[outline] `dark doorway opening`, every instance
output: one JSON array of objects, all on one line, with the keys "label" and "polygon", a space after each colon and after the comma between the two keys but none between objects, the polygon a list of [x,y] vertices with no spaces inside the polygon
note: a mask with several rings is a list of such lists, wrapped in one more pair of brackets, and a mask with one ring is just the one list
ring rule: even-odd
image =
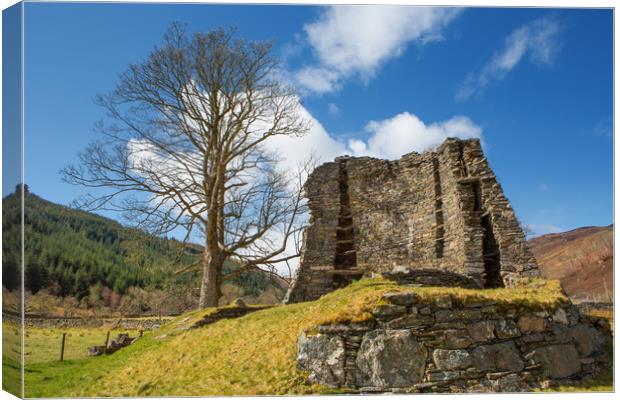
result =
[{"label": "dark doorway opening", "polygon": [[350,205],[348,179],[348,174],[346,166],[347,160],[340,160],[339,165],[339,186],[340,208],[336,239],[336,252],[334,260],[334,270],[333,283],[335,288],[340,288],[346,286],[353,281],[358,279],[363,275],[357,271],[357,262],[353,221]]},{"label": "dark doorway opening", "polygon": [[485,275],[486,275],[485,288],[492,288],[505,287],[500,273],[500,253],[498,244],[493,231],[492,222],[488,214],[481,217],[481,223],[483,230],[483,251]]}]

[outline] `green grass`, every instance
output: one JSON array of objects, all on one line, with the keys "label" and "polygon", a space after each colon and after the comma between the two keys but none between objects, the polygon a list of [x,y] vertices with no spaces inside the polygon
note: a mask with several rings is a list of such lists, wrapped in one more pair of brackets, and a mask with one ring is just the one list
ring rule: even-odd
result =
[{"label": "green grass", "polygon": [[275,307],[252,313],[240,318],[223,320],[197,329],[187,329],[194,323],[214,310],[194,311],[180,316],[158,330],[148,333],[138,342],[111,355],[92,358],[82,358],[62,362],[54,361],[36,362],[26,365],[26,397],[161,396],[263,395],[325,393],[331,392],[323,387],[306,385],[306,375],[296,369],[296,342],[300,333],[324,323],[366,320],[370,315],[370,310],[383,302],[382,295],[387,292],[404,291],[415,291],[421,298],[429,301],[437,295],[450,295],[454,302],[495,301],[499,306],[539,309],[552,309],[565,300],[556,282],[541,283],[535,281],[530,288],[508,289],[470,290],[455,288],[407,288],[382,279],[363,279],[343,289],[331,293],[316,301]]},{"label": "green grass", "polygon": [[[87,358],[87,347],[105,344],[107,330],[104,326],[94,328],[26,328],[24,340],[24,353],[26,378],[34,376],[41,372],[41,367],[59,360],[62,333],[66,333],[65,343],[64,360],[77,360]],[[20,365],[21,361],[20,342],[20,328],[13,323],[3,323],[2,335],[3,343],[3,389],[16,395],[21,392],[20,383],[21,378]],[[137,336],[139,332],[130,330],[117,329],[111,331],[110,341],[119,333],[126,332],[133,336]],[[66,361],[61,364],[66,367],[74,364]]]},{"label": "green grass", "polygon": [[2,360],[2,389],[16,396],[21,397],[21,345],[20,332],[21,328],[14,324],[5,320],[2,325],[2,347],[3,351]]},{"label": "green grass", "polygon": [[21,327],[11,322],[4,320],[2,326],[2,341],[3,357],[6,357],[15,361],[21,362],[21,338],[20,340],[21,332]]},{"label": "green grass", "polygon": [[[38,363],[59,360],[62,334],[66,334],[65,341],[64,360],[76,360],[86,357],[88,348],[97,345],[104,345],[108,330],[102,327],[98,328],[26,328],[26,333],[24,343],[25,366]],[[111,331],[110,340],[114,339],[118,333],[128,333],[133,337],[139,336],[137,330],[116,329]]]},{"label": "green grass", "polygon": [[2,389],[18,397],[21,397],[21,378],[20,363],[10,358],[3,356],[2,361]]}]

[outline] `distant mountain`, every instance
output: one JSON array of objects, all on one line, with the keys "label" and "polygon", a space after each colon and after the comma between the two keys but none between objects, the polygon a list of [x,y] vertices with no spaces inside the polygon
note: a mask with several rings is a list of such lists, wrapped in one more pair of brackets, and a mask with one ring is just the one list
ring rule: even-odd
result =
[{"label": "distant mountain", "polygon": [[[186,291],[194,291],[199,287],[200,277],[199,272],[176,274],[180,269],[200,259],[203,247],[196,245],[185,246],[177,240],[152,236],[140,230],[127,228],[115,221],[101,216],[52,203],[28,191],[25,197],[25,285],[28,290],[35,293],[44,288],[48,288],[58,296],[74,296],[78,301],[89,295],[90,288],[95,285],[108,288],[122,296],[131,286],[149,290],[176,287]],[[3,286],[11,291],[19,284],[18,262],[19,258],[20,218],[20,197],[14,193],[3,198]],[[275,283],[267,274],[256,271],[239,274],[230,284],[242,288],[243,295],[258,296],[268,289],[276,288],[278,293],[283,291],[283,281]],[[236,266],[231,263],[226,267],[232,271]]]},{"label": "distant mountain", "polygon": [[543,235],[529,240],[528,243],[536,258],[544,276],[551,279],[559,279],[568,295],[577,300],[586,300],[609,301],[613,296],[613,224],[605,227],[585,227],[566,232]]}]

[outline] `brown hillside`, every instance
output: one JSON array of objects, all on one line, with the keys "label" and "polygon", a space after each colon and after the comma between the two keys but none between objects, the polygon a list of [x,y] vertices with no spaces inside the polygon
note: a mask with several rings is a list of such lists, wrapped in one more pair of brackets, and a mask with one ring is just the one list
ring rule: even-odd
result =
[{"label": "brown hillside", "polygon": [[529,245],[537,260],[543,275],[547,278],[560,280],[568,295],[577,300],[588,300],[609,301],[610,296],[613,296],[613,225],[605,227],[585,227],[566,232],[543,235],[529,240]]}]

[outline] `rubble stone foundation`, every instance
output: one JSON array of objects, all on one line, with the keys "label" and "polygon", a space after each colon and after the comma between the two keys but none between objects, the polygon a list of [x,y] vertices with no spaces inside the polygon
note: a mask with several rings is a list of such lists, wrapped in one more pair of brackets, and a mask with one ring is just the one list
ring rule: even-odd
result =
[{"label": "rubble stone foundation", "polygon": [[490,301],[460,303],[448,296],[438,297],[431,301],[422,301],[412,292],[387,294],[383,297],[389,302],[373,310],[373,319],[366,322],[327,325],[319,326],[313,334],[303,334],[298,340],[298,368],[310,371],[309,381],[332,387],[347,387],[363,393],[382,392],[404,393],[413,392],[519,392],[528,391],[558,383],[567,383],[593,375],[610,362],[605,351],[605,340],[610,337],[609,327],[604,320],[594,321],[584,318],[572,304],[565,303],[552,310],[520,308],[517,303],[512,307]]}]

